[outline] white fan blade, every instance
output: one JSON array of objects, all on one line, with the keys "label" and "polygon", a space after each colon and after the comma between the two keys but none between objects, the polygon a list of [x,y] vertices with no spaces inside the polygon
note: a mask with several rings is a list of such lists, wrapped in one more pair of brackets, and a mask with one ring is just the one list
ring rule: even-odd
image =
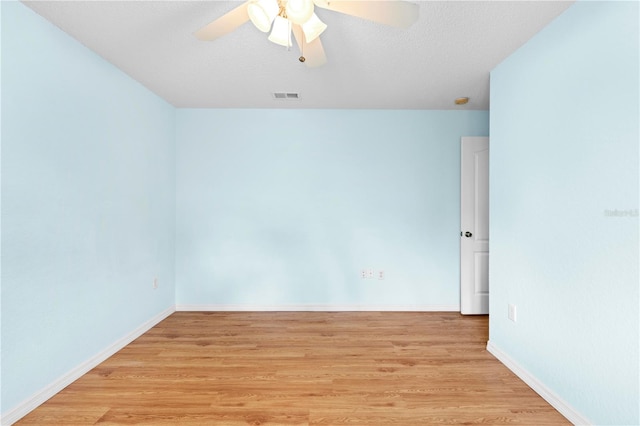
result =
[{"label": "white fan blade", "polygon": [[210,41],[218,38],[231,32],[248,21],[249,17],[247,12],[248,6],[248,1],[239,6],[195,32],[195,36],[199,39],[205,41]]},{"label": "white fan blade", "polygon": [[301,56],[304,56],[307,67],[319,67],[325,64],[327,59],[319,36],[310,43],[307,43],[302,29],[300,25],[293,25],[293,32],[298,45],[301,52]]},{"label": "white fan blade", "polygon": [[417,4],[400,0],[375,0],[371,1],[367,0],[314,0],[315,5],[319,7],[383,24],[403,28],[407,28],[417,21],[419,14],[419,7]]}]

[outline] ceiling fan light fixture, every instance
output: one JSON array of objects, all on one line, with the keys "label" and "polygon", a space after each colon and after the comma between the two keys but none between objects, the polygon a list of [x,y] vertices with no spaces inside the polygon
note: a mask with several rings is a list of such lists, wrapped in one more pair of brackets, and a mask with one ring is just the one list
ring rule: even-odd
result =
[{"label": "ceiling fan light fixture", "polygon": [[250,0],[250,1],[247,7],[247,12],[252,23],[262,32],[268,32],[271,28],[272,23],[279,12],[279,8],[277,0]]},{"label": "ceiling fan light fixture", "polygon": [[224,36],[250,20],[259,30],[268,34],[268,40],[288,48],[292,46],[292,32],[300,49],[300,61],[312,68],[324,65],[327,59],[320,37],[328,27],[314,13],[315,7],[353,16],[378,23],[404,28],[408,27],[417,21],[419,14],[419,5],[411,1],[403,0],[388,0],[384,1],[366,0],[244,0],[240,5],[196,31],[195,36],[201,40],[211,41]]},{"label": "ceiling fan light fixture", "polygon": [[296,24],[302,25],[310,19],[314,12],[314,4],[312,0],[287,0],[285,9],[286,13],[286,17],[291,21]]},{"label": "ceiling fan light fixture", "polygon": [[326,29],[327,25],[319,19],[314,12],[311,17],[301,26],[304,33],[306,42],[309,43],[311,42],[321,35]]},{"label": "ceiling fan light fixture", "polygon": [[274,43],[281,45],[285,47],[292,47],[291,38],[291,29],[290,22],[286,19],[280,16],[276,16],[273,23],[273,27],[271,33],[268,38],[268,40]]}]

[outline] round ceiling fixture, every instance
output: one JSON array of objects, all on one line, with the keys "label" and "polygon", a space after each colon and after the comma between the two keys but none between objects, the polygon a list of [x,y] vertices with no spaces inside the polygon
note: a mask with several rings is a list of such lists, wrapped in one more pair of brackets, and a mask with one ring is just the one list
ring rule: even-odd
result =
[{"label": "round ceiling fixture", "polygon": [[469,102],[469,98],[467,97],[462,97],[455,99],[455,101],[454,101],[456,105],[464,105],[468,103]]}]

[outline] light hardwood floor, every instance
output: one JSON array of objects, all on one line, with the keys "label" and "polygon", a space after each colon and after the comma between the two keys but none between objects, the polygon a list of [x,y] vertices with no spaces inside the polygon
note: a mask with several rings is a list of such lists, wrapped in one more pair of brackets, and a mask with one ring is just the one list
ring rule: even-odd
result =
[{"label": "light hardwood floor", "polygon": [[570,423],[485,350],[488,334],[488,317],[464,317],[455,313],[377,312],[177,312],[78,380],[21,420],[17,425],[108,425],[137,424],[160,425],[397,425],[484,424],[562,425]]}]

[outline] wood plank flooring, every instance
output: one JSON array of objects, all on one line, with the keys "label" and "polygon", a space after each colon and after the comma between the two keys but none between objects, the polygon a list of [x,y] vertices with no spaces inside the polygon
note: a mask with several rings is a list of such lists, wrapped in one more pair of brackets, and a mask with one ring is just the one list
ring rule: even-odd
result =
[{"label": "wood plank flooring", "polygon": [[455,313],[367,312],[176,312],[22,419],[17,425],[285,425],[401,425],[480,424],[562,425],[570,423],[485,350],[488,334],[488,317],[465,317]]}]

